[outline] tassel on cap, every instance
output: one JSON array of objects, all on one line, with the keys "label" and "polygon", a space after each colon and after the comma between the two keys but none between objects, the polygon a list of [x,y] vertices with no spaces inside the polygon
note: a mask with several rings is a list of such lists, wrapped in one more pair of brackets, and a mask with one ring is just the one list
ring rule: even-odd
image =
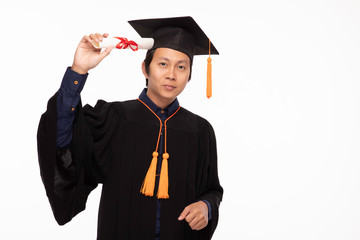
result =
[{"label": "tassel on cap", "polygon": [[211,42],[209,38],[209,56],[207,60],[208,64],[207,62],[207,98],[209,99],[212,95],[212,66],[211,62],[212,60],[210,56],[211,54]]}]

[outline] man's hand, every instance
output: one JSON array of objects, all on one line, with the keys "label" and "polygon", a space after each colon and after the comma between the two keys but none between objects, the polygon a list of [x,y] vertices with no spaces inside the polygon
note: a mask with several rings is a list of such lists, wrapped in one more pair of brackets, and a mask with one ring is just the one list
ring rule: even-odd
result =
[{"label": "man's hand", "polygon": [[206,227],[208,223],[208,208],[206,203],[202,201],[198,201],[187,206],[180,215],[178,219],[180,221],[185,219],[188,223],[192,230],[200,230]]},{"label": "man's hand", "polygon": [[77,72],[80,74],[85,74],[91,69],[97,66],[111,51],[113,47],[109,47],[102,51],[102,53],[100,49],[96,49],[92,44],[92,41],[97,42],[102,42],[103,38],[107,38],[109,34],[102,34],[104,35],[98,33],[94,34],[90,34],[89,36],[85,35],[80,42],[76,50],[73,64],[71,68],[72,70]]}]

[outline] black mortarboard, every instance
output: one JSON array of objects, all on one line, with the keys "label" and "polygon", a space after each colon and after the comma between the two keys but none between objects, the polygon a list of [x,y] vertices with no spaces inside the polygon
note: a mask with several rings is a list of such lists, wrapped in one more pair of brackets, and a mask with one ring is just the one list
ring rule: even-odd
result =
[{"label": "black mortarboard", "polygon": [[142,38],[154,38],[154,46],[149,50],[163,47],[173,49],[184,53],[188,55],[191,61],[192,61],[194,55],[205,55],[209,54],[207,76],[207,97],[210,98],[212,94],[211,79],[211,61],[210,54],[219,54],[214,46],[206,35],[192,17],[185,17],[165,18],[145,19],[128,21],[131,26],[135,29]]},{"label": "black mortarboard", "polygon": [[[209,39],[192,17],[176,17],[174,18],[167,18],[145,19],[128,21],[129,23],[138,33],[142,38],[154,38],[154,44],[153,49],[164,47],[174,49],[187,54],[192,61],[194,55],[205,55],[209,54]],[[214,45],[210,42],[211,46],[210,50],[212,54],[219,54]]]}]

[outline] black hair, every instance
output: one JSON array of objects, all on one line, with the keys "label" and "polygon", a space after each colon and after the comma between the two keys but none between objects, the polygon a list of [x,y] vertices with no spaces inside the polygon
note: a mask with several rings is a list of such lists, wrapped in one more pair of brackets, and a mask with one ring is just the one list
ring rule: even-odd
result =
[{"label": "black hair", "polygon": [[[150,63],[151,63],[156,49],[151,49],[147,51],[146,56],[144,60],[145,68],[146,73],[149,75],[150,69]],[[192,69],[192,61],[190,58],[190,72],[188,81],[190,81],[191,77]],[[146,86],[148,86],[148,79],[146,79]]]}]

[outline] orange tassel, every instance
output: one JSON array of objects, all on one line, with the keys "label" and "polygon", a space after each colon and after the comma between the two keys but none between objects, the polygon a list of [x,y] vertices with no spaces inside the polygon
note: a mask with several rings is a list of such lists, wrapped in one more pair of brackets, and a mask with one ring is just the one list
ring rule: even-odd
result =
[{"label": "orange tassel", "polygon": [[167,199],[169,198],[168,189],[169,182],[168,177],[168,161],[169,155],[168,153],[164,153],[163,156],[163,158],[161,170],[159,184],[157,195],[157,198],[160,199]]},{"label": "orange tassel", "polygon": [[209,56],[208,60],[207,69],[207,98],[210,98],[212,95],[212,78],[211,74],[212,68],[211,62],[212,60]]},{"label": "orange tassel", "polygon": [[211,54],[211,43],[209,38],[209,56],[207,60],[208,64],[207,65],[207,98],[210,98],[212,95],[212,66],[211,62],[212,60],[210,56]]},{"label": "orange tassel", "polygon": [[158,152],[154,151],[153,154],[153,158],[147,173],[140,190],[140,192],[146,196],[148,196],[152,197],[154,194],[155,182],[156,172]]},{"label": "orange tassel", "polygon": [[[153,158],[149,168],[142,185],[140,191],[144,195],[152,197],[154,192],[157,162],[159,141],[160,139],[162,126],[163,126],[161,119],[142,101],[139,98],[138,100],[142,103],[158,118],[160,125],[159,133],[157,142],[156,149],[153,153]],[[169,117],[164,121],[165,131],[165,142],[164,146],[165,146],[164,150],[162,166],[160,175],[158,191],[157,196],[160,199],[169,199],[168,190],[168,185],[169,187],[168,178],[168,161],[169,155],[166,150],[167,148],[167,129],[166,122],[171,118],[180,110],[180,105],[179,108]]]}]

